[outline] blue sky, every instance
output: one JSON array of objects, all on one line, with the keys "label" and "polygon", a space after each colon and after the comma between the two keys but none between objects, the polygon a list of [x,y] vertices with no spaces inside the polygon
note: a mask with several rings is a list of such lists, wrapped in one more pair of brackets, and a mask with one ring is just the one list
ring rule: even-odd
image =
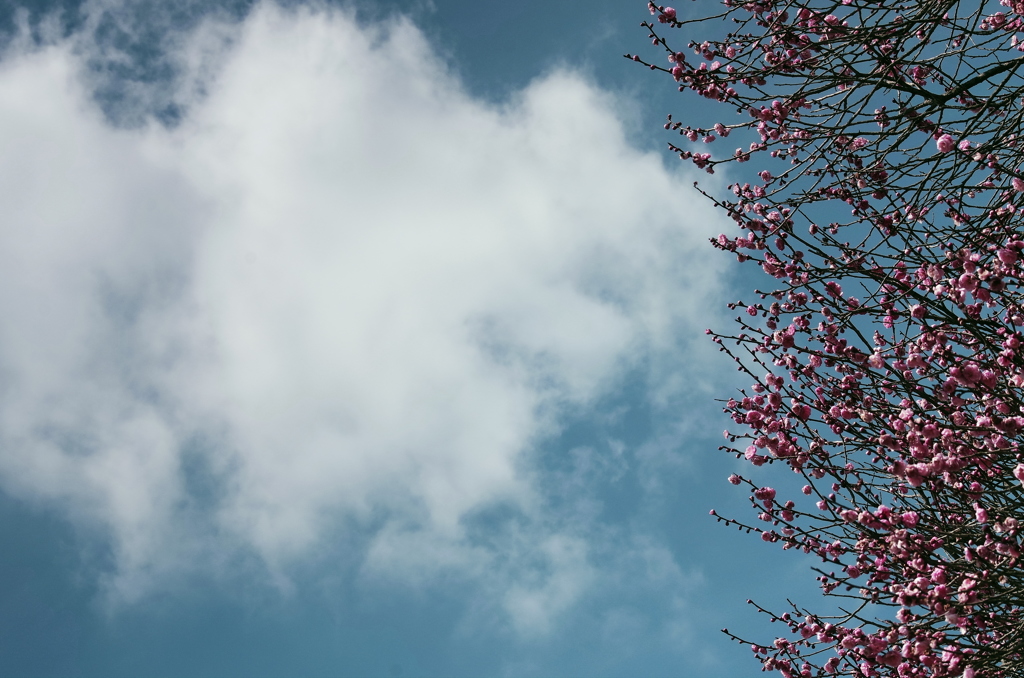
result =
[{"label": "blue sky", "polygon": [[[810,562],[714,524],[707,510],[747,517],[746,497],[724,481],[738,464],[717,451],[726,421],[714,402],[740,383],[702,331],[729,322],[724,304],[755,283],[706,242],[728,226],[690,186],[699,177],[663,153],[665,113],[683,120],[694,101],[620,56],[646,47],[645,2],[468,2],[290,3],[99,1],[6,3],[0,16],[0,187],[7,210],[0,232],[0,528],[4,545],[0,607],[0,673],[5,675],[600,676],[755,676],[760,666],[718,631],[724,626],[767,638],[769,629],[743,601],[815,600]],[[765,468],[776,486],[797,481]]]}]

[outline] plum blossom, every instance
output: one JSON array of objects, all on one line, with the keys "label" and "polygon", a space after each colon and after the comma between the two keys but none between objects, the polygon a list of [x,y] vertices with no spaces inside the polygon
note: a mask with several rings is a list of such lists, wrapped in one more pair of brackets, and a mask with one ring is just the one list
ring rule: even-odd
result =
[{"label": "plum blossom", "polygon": [[[772,543],[830,562],[818,579],[822,592],[897,609],[873,623],[858,619],[831,622],[799,608],[797,618],[771,613],[789,626],[793,639],[751,644],[764,670],[796,675],[1009,677],[1019,670],[1005,658],[1024,656],[1024,594],[1004,583],[1019,575],[1024,492],[1024,424],[1020,393],[1024,385],[1024,219],[1024,177],[1014,176],[1024,164],[1024,139],[1018,130],[1024,85],[1000,72],[980,85],[947,74],[979,74],[1017,63],[1024,41],[992,39],[991,31],[1024,32],[1024,0],[1001,0],[1005,13],[953,1],[946,16],[931,16],[931,5],[909,13],[889,3],[727,0],[723,14],[744,28],[716,39],[720,14],[686,22],[691,29],[708,20],[708,39],[689,43],[702,64],[671,84],[740,116],[714,125],[714,136],[748,133],[755,140],[726,158],[680,154],[701,169],[731,162],[754,162],[758,182],[733,184],[723,197],[714,186],[701,188],[733,220],[738,233],[713,240],[713,246],[759,265],[758,301],[736,302],[738,328],[712,336],[718,347],[752,378],[758,364],[770,373],[727,401],[723,412],[735,423],[724,449],[760,468],[756,474],[797,473],[808,484],[753,488],[754,525],[715,515]],[[894,101],[893,111],[879,106],[868,131],[862,106],[867,96]],[[937,153],[921,152],[926,139],[935,141]],[[732,484],[751,483],[734,474]]]}]

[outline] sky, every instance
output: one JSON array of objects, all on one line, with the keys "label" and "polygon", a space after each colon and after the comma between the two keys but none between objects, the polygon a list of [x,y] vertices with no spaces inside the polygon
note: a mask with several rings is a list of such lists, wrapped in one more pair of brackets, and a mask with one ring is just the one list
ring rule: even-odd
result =
[{"label": "sky", "polygon": [[707,511],[750,518],[746,496],[724,480],[741,466],[719,450],[726,421],[717,402],[740,386],[734,367],[703,334],[706,327],[728,328],[727,302],[749,294],[755,280],[706,242],[729,226],[692,185],[722,190],[730,177],[699,175],[665,153],[664,115],[700,115],[699,104],[621,55],[648,49],[646,1],[480,3],[462,0],[360,2],[0,1],[0,381],[0,674],[81,676],[756,676],[761,666],[719,629],[773,638],[747,598],[782,609],[787,597],[814,603],[813,563],[716,524]]}]

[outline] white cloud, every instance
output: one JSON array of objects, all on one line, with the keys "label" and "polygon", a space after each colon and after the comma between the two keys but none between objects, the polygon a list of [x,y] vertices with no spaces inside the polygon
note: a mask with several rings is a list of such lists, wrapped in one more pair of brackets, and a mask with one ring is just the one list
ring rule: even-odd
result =
[{"label": "white cloud", "polygon": [[[548,73],[498,107],[471,97],[410,23],[360,27],[346,13],[262,6],[239,27],[210,24],[181,39],[178,98],[187,113],[177,128],[114,129],[89,100],[83,43],[10,53],[0,64],[0,187],[6,212],[0,227],[0,477],[8,492],[64,506],[71,518],[109,530],[117,559],[116,585],[123,596],[140,595],[174,572],[236,552],[254,552],[275,572],[317,550],[338,519],[385,526],[370,545],[364,567],[410,578],[419,565],[485,576],[504,548],[530,551],[503,578],[505,608],[521,630],[542,629],[598,579],[586,535],[545,518],[526,453],[556,430],[565,412],[588,409],[631,369],[679,371],[693,384],[704,344],[689,346],[716,307],[720,259],[709,255],[705,239],[722,228],[685,176],[626,142],[618,100],[570,71]],[[475,546],[465,532],[465,516],[498,504],[514,507],[539,531],[531,538]],[[216,496],[202,500],[194,486],[197,472],[216,484]],[[652,383],[666,392],[680,385],[666,376]]]}]

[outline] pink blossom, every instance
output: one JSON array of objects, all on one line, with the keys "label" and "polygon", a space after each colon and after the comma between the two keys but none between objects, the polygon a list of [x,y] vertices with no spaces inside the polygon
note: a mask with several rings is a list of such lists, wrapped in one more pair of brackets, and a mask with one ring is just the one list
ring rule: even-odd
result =
[{"label": "pink blossom", "polygon": [[[779,501],[773,488],[751,486],[762,529],[727,520],[783,547],[834,561],[846,574],[821,576],[822,592],[893,602],[897,614],[874,626],[852,620],[832,625],[809,613],[804,623],[773,613],[799,637],[839,656],[828,658],[784,639],[753,645],[765,670],[786,676],[835,674],[976,677],[996,675],[986,648],[1015,632],[1000,605],[1019,606],[998,585],[1002,574],[1021,568],[1017,504],[1004,505],[1008,469],[1024,486],[1024,412],[1017,411],[1024,382],[1024,242],[1017,239],[1024,216],[1024,139],[1009,111],[1024,95],[993,80],[989,92],[958,90],[942,73],[983,73],[993,59],[1024,52],[1024,41],[1003,42],[991,29],[1024,33],[1024,0],[1000,0],[1008,10],[973,22],[903,12],[896,41],[883,24],[862,26],[853,0],[812,8],[766,0],[725,0],[726,11],[755,31],[694,40],[689,46],[701,61],[693,70],[669,46],[669,35],[649,36],[675,57],[672,87],[721,103],[740,117],[718,119],[710,109],[690,126],[669,121],[676,133],[708,141],[737,130],[751,146],[712,162],[710,154],[679,153],[699,166],[761,161],[751,182],[733,184],[727,201],[711,196],[740,229],[713,242],[715,247],[756,263],[779,283],[729,307],[740,315],[738,332],[713,334],[714,342],[748,372],[746,353],[769,374],[726,402],[725,414],[742,430],[727,431],[725,449],[759,467],[758,479],[780,471],[807,478],[801,500]],[[841,90],[896,96],[899,83],[920,89],[946,87],[950,98],[918,103],[897,96],[897,110],[876,109],[874,134],[846,121],[843,99],[824,105],[816,93]],[[977,654],[931,633],[960,628]],[[679,25],[675,12],[650,3],[663,24]],[[869,73],[853,67],[866,49],[877,68]],[[917,45],[931,42],[936,54],[924,65]],[[728,482],[745,488],[753,482],[733,473]],[[1024,641],[1015,636],[1008,651],[1024,653]],[[884,8],[874,18],[894,19],[899,10]],[[934,140],[937,152],[920,146]],[[948,559],[949,571],[935,565]]]}]

